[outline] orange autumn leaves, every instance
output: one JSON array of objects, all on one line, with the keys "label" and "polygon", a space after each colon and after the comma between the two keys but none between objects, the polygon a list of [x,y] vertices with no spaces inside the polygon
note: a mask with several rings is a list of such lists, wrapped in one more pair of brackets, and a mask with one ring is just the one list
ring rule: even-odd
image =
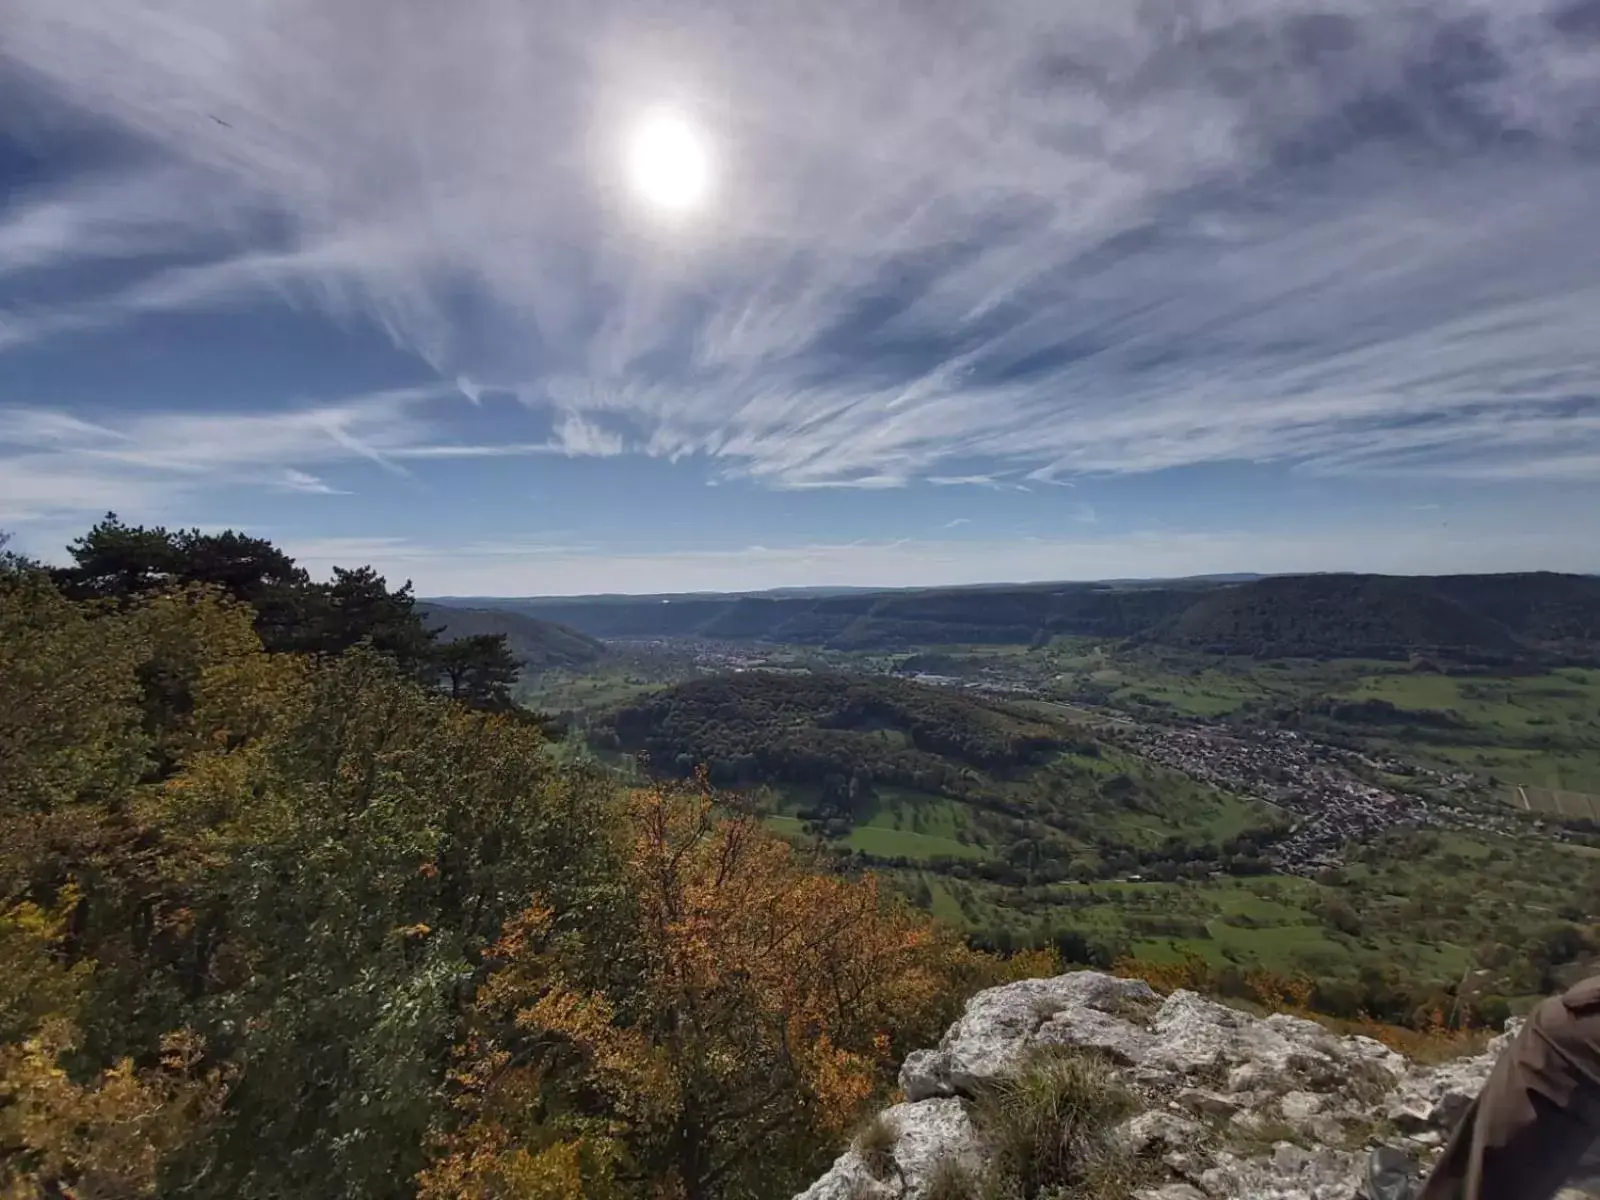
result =
[{"label": "orange autumn leaves", "polygon": [[933,1035],[954,979],[970,970],[970,953],[915,912],[882,896],[874,878],[853,881],[812,873],[789,845],[752,820],[720,818],[707,796],[646,789],[628,799],[625,868],[628,911],[618,944],[596,949],[564,936],[552,911],[536,906],[508,925],[475,1009],[480,1025],[456,1075],[464,1123],[423,1178],[424,1196],[564,1197],[618,1195],[690,1198],[761,1191],[755,1176],[742,1188],[740,1174],[758,1173],[773,1150],[822,1152],[875,1102],[904,1042]]}]

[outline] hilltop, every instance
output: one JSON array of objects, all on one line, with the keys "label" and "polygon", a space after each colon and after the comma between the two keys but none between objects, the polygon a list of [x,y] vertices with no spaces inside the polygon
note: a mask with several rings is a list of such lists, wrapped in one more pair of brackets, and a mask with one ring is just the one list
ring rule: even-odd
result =
[{"label": "hilltop", "polygon": [[437,631],[442,642],[482,636],[505,636],[510,653],[523,667],[534,670],[556,667],[583,666],[597,661],[606,651],[602,642],[569,626],[507,610],[458,607],[430,602],[416,604],[416,612],[426,626]]},{"label": "hilltop", "polygon": [[1042,644],[1058,636],[1121,638],[1222,653],[1270,656],[1402,658],[1428,652],[1465,662],[1499,664],[1523,661],[1591,661],[1600,650],[1600,578],[1539,573],[1519,575],[1416,577],[1329,574],[1236,580],[1202,579],[1140,583],[1077,583],[793,595],[715,595],[522,599],[482,602],[495,608],[562,622],[593,637],[612,639],[683,637],[776,642],[848,650],[890,650],[941,644]]}]

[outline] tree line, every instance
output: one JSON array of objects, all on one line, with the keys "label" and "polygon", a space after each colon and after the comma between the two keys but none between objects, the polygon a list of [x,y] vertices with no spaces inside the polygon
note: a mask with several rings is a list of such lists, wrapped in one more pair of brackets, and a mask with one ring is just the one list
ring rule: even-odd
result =
[{"label": "tree line", "polygon": [[187,586],[207,587],[251,608],[255,631],[265,651],[336,655],[362,643],[391,659],[404,674],[475,707],[508,711],[520,668],[504,635],[479,635],[443,640],[424,622],[409,581],[395,589],[371,567],[333,568],[330,581],[319,582],[273,543],[230,530],[219,533],[128,525],[111,513],[67,547],[73,564],[48,572],[55,586],[69,599],[127,606],[144,598]]}]

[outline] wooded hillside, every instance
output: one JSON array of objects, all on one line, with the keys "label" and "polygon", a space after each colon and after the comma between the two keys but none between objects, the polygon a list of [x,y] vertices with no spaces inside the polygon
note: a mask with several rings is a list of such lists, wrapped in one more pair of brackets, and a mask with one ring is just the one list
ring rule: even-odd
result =
[{"label": "wooded hillside", "polygon": [[537,670],[553,667],[584,666],[597,660],[605,652],[603,643],[570,627],[511,611],[460,607],[420,602],[416,607],[419,618],[445,642],[485,636],[504,637],[511,656],[525,668]]},{"label": "wooded hillside", "polygon": [[1111,639],[1130,638],[1224,653],[1285,657],[1403,657],[1430,652],[1473,663],[1592,661],[1600,654],[1600,578],[1543,573],[1499,576],[1410,577],[1333,575],[1274,577],[1241,582],[1204,580],[1141,584],[1061,584],[802,596],[654,597],[493,601],[492,606],[560,621],[599,638],[692,636],[773,641],[850,650],[891,649],[940,644],[1030,644],[1065,635]]}]

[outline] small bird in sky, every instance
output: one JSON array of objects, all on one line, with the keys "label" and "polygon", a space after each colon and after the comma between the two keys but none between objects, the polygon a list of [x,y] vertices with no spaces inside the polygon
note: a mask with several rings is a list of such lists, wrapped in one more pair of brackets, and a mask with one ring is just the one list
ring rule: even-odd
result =
[{"label": "small bird in sky", "polygon": [[232,129],[233,127],[230,123],[213,114],[209,114],[211,120],[224,127]]}]

